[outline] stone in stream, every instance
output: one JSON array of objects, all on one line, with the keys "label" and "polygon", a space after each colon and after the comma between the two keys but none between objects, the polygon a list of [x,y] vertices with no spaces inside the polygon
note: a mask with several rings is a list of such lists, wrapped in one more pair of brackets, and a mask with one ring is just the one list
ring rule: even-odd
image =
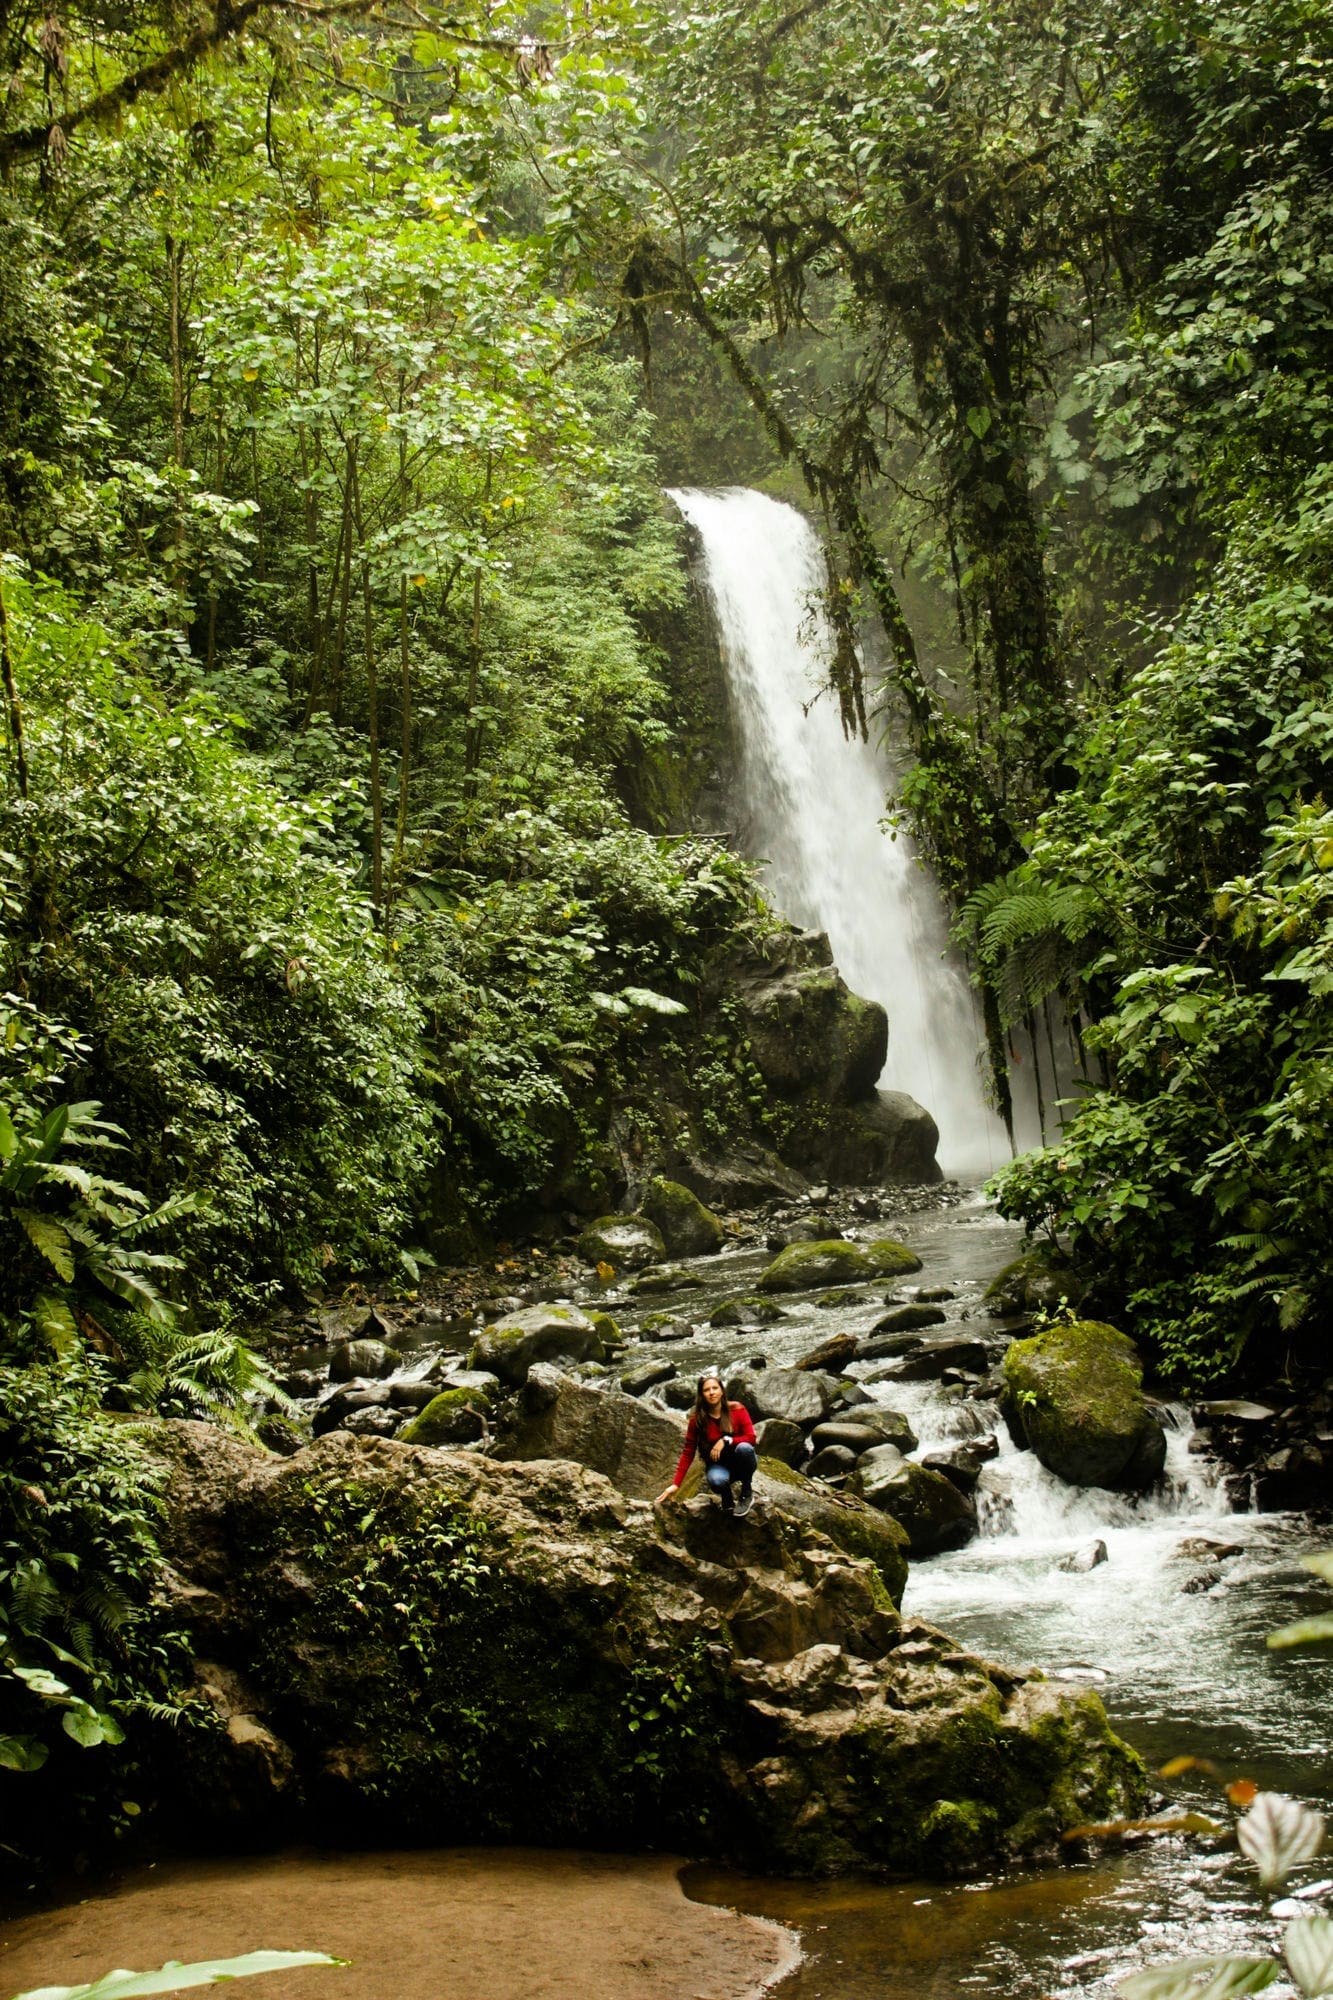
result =
[{"label": "stone in stream", "polygon": [[[1112,1734],[1097,1698],[990,1664],[894,1609],[883,1570],[903,1567],[901,1531],[866,1507],[766,1460],[753,1515],[736,1523],[707,1501],[653,1509],[628,1502],[607,1479],[567,1461],[513,1463],[337,1433],[284,1460],[212,1425],[157,1421],[143,1430],[167,1477],[160,1531],[173,1610],[246,1682],[245,1714],[273,1736],[272,1762],[287,1769],[291,1837],[459,1846],[484,1841],[630,1847],[650,1827],[656,1839],[774,1873],[952,1872],[1047,1847],[1074,1824],[1135,1814],[1143,1798],[1142,1764]],[[180,1732],[161,1770],[161,1813],[217,1824],[247,1751],[222,1729]],[[692,1735],[670,1726],[667,1765],[645,1761],[641,1734],[628,1727],[654,1699],[656,1669],[682,1682],[710,1726]],[[388,1569],[344,1630],[330,1611],[347,1605],[367,1552],[358,1524],[369,1515]],[[231,1839],[262,1839],[275,1822],[276,1787],[255,1787]],[[700,1818],[702,1793],[714,1795],[718,1810]]]},{"label": "stone in stream", "polygon": [[387,1406],[377,1408],[364,1408],[351,1411],[345,1418],[340,1428],[345,1432],[358,1436],[391,1437],[398,1429],[401,1419],[400,1415]]},{"label": "stone in stream", "polygon": [[489,1400],[482,1391],[464,1387],[442,1389],[404,1428],[401,1434],[404,1442],[430,1446],[457,1445],[476,1441],[486,1434]]},{"label": "stone in stream", "polygon": [[1031,1450],[1047,1468],[1071,1484],[1137,1491],[1150,1487],[1162,1473],[1167,1445],[1162,1427],[1150,1414],[1142,1389],[1142,1368],[1134,1344],[1119,1331],[1099,1321],[1054,1324],[1031,1338],[1012,1342],[1005,1354],[1003,1412],[1016,1443]]},{"label": "stone in stream", "polygon": [[949,1287],[934,1287],[932,1288],[918,1288],[915,1295],[916,1302],[923,1305],[944,1303],[955,1300],[957,1293]]},{"label": "stone in stream", "polygon": [[772,1324],[787,1317],[785,1310],[763,1294],[756,1293],[734,1296],[720,1303],[710,1315],[709,1324],[715,1328],[725,1328]]},{"label": "stone in stream", "polygon": [[815,1425],[831,1408],[834,1401],[834,1386],[828,1377],[816,1371],[801,1371],[794,1369],[770,1368],[759,1372],[744,1370],[730,1375],[726,1385],[727,1398],[742,1403],[754,1418],[779,1417],[803,1426]]},{"label": "stone in stream", "polygon": [[1177,1546],[1175,1553],[1190,1559],[1219,1562],[1243,1553],[1243,1544],[1216,1540],[1202,1536],[1194,1536],[1183,1539]]},{"label": "stone in stream", "polygon": [[[890,1359],[914,1352],[926,1345],[924,1333],[896,1333],[880,1335],[865,1339],[860,1344],[858,1357],[861,1361]],[[863,1378],[869,1380],[881,1380],[882,1371],[874,1377]]]},{"label": "stone in stream", "polygon": [[351,1341],[378,1331],[374,1309],[367,1304],[352,1304],[334,1307],[318,1313],[318,1323],[324,1341],[332,1346]]},{"label": "stone in stream", "polygon": [[391,1389],[386,1382],[358,1381],[339,1390],[316,1406],[311,1416],[312,1435],[319,1436],[339,1428],[352,1413],[371,1408],[387,1408],[391,1400]]},{"label": "stone in stream", "polygon": [[1193,1407],[1195,1422],[1252,1425],[1262,1425],[1274,1420],[1277,1413],[1270,1407],[1253,1402],[1233,1399],[1201,1402]]},{"label": "stone in stream", "polygon": [[829,1337],[794,1363],[796,1369],[805,1372],[812,1370],[838,1370],[857,1358],[859,1346],[858,1337],[849,1333],[839,1333]]},{"label": "stone in stream", "polygon": [[512,1387],[520,1386],[535,1361],[558,1358],[601,1361],[604,1357],[603,1345],[590,1318],[572,1305],[544,1304],[521,1309],[483,1329],[468,1357],[471,1369],[491,1371]]},{"label": "stone in stream", "polygon": [[639,1330],[639,1339],[648,1342],[668,1343],[692,1338],[697,1330],[694,1322],[672,1312],[662,1311],[645,1316]]},{"label": "stone in stream", "polygon": [[868,1296],[864,1291],[847,1289],[826,1292],[817,1297],[814,1302],[817,1309],[826,1311],[844,1310],[848,1307],[864,1303]]},{"label": "stone in stream", "polygon": [[856,1453],[842,1444],[833,1443],[820,1448],[801,1468],[809,1477],[825,1481],[845,1478],[856,1464]]},{"label": "stone in stream", "polygon": [[872,1404],[858,1408],[844,1416],[838,1414],[816,1425],[809,1438],[816,1450],[830,1444],[846,1445],[858,1454],[885,1443],[894,1444],[903,1454],[915,1449],[918,1441],[906,1415]]},{"label": "stone in stream", "polygon": [[692,1408],[696,1399],[696,1386],[694,1378],[674,1378],[662,1385],[660,1391],[660,1400],[668,1409],[688,1411]]},{"label": "stone in stream", "polygon": [[940,1380],[947,1370],[964,1370],[974,1378],[987,1366],[988,1348],[981,1340],[959,1337],[951,1339],[923,1341],[920,1347],[887,1365],[879,1374],[878,1379],[917,1382]]},{"label": "stone in stream", "polygon": [[643,1270],[627,1287],[630,1294],[636,1297],[689,1289],[702,1289],[707,1281],[702,1276],[681,1266],[665,1265],[653,1265]]},{"label": "stone in stream", "polygon": [[725,1229],[717,1216],[701,1202],[696,1194],[679,1182],[657,1177],[649,1181],[638,1204],[638,1212],[658,1229],[670,1258],[689,1257],[719,1253],[725,1240]]},{"label": "stone in stream", "polygon": [[991,1317],[1008,1317],[1058,1309],[1064,1301],[1077,1306],[1086,1295],[1087,1285],[1068,1268],[1052,1262],[1037,1252],[1029,1252],[1007,1264],[989,1284],[983,1296],[983,1302]]},{"label": "stone in stream", "polygon": [[876,1507],[890,1514],[906,1531],[912,1556],[926,1556],[963,1546],[977,1534],[978,1523],[974,1504],[950,1479],[911,1460],[902,1460],[895,1471],[880,1462],[879,1454],[893,1448],[885,1446],[859,1460],[857,1478],[865,1498]]},{"label": "stone in stream", "polygon": [[760,1421],[756,1426],[756,1447],[761,1456],[774,1459],[789,1466],[799,1465],[805,1456],[805,1435],[800,1425],[783,1418],[768,1418]]},{"label": "stone in stream", "polygon": [[424,1380],[415,1380],[388,1383],[390,1401],[395,1408],[424,1409],[439,1392],[437,1384]]},{"label": "stone in stream", "polygon": [[343,1343],[333,1351],[329,1366],[330,1380],[347,1381],[354,1378],[383,1376],[392,1372],[399,1364],[395,1353],[382,1341],[366,1338],[360,1338]]},{"label": "stone in stream", "polygon": [[1106,1543],[1099,1538],[1081,1548],[1067,1555],[1058,1561],[1056,1568],[1060,1571],[1068,1573],[1086,1573],[1099,1566],[1108,1562],[1109,1558]]},{"label": "stone in stream", "polygon": [[919,1462],[928,1469],[940,1473],[951,1481],[964,1495],[971,1496],[978,1485],[983,1464],[988,1455],[971,1444],[961,1444],[923,1454]]},{"label": "stone in stream", "polygon": [[876,1335],[917,1330],[945,1324],[948,1316],[938,1306],[925,1303],[911,1303],[899,1306],[888,1312],[872,1325],[871,1334]]},{"label": "stone in stream", "polygon": [[620,1386],[626,1394],[636,1397],[644,1395],[650,1389],[676,1377],[677,1370],[674,1364],[666,1360],[646,1363],[621,1375]]},{"label": "stone in stream", "polygon": [[585,1227],[577,1239],[578,1254],[588,1263],[609,1265],[616,1271],[638,1271],[647,1266],[662,1264],[666,1255],[666,1247],[660,1232],[652,1222],[637,1214],[601,1216]]},{"label": "stone in stream", "polygon": [[760,1275],[756,1284],[762,1292],[792,1292],[814,1290],[824,1286],[857,1284],[876,1277],[894,1276],[921,1269],[921,1259],[903,1245],[885,1238],[866,1245],[825,1239],[821,1241],[795,1243],[780,1253]]}]

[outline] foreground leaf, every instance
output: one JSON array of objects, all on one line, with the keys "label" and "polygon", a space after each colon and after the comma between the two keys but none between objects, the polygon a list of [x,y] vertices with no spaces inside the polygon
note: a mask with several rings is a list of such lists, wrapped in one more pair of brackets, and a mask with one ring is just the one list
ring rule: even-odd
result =
[{"label": "foreground leaf", "polygon": [[1333,1614],[1323,1614],[1294,1622],[1267,1635],[1266,1643],[1269,1649],[1281,1649],[1333,1640]]},{"label": "foreground leaf", "polygon": [[185,1964],[173,1961],[154,1971],[144,1973],[116,1970],[90,1984],[32,1989],[16,1996],[13,2000],[132,2000],[132,1996],[159,1994],[272,1971],[289,1970],[318,1965],[336,1966],[347,1962],[321,1953],[266,1951],[260,1950],[232,1958]]},{"label": "foreground leaf", "polygon": [[1309,2000],[1333,1992],[1333,1920],[1320,1916],[1295,1919],[1286,1928],[1283,1939],[1283,1952],[1293,1976]]},{"label": "foreground leaf", "polygon": [[1274,1793],[1261,1793],[1248,1813],[1238,1822],[1237,1837],[1241,1851],[1256,1865],[1262,1887],[1273,1888],[1284,1882],[1295,1867],[1316,1855],[1324,1840],[1325,1824],[1321,1816],[1303,1804]]},{"label": "foreground leaf", "polygon": [[1277,1977],[1279,1967],[1271,1960],[1219,1956],[1187,1959],[1137,1972],[1119,1984],[1117,1990],[1124,2000],[1229,2000],[1264,1989]]}]

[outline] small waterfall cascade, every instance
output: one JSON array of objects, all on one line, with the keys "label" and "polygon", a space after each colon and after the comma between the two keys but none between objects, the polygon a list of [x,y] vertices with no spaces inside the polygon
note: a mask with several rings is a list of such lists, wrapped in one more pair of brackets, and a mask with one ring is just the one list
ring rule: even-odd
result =
[{"label": "small waterfall cascade", "polygon": [[879,1087],[905,1091],[929,1109],[940,1130],[938,1158],[947,1173],[988,1174],[1010,1156],[1003,1125],[987,1101],[983,1081],[984,1040],[974,997],[962,969],[948,955],[946,919],[941,899],[907,838],[884,830],[885,803],[893,775],[875,745],[844,737],[828,676],[834,643],[820,601],[825,579],[823,548],[813,527],[799,511],[750,489],[672,489],[670,497],[699,533],[741,745],[739,788],[745,845],[763,861],[766,886],[775,905],[794,923],[827,933],[838,968],[852,990],[883,1004],[890,1020],[889,1054]]}]

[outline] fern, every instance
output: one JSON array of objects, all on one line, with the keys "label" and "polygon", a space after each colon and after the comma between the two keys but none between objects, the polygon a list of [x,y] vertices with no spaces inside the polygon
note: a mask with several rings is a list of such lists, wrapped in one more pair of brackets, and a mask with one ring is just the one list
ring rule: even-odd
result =
[{"label": "fern", "polygon": [[12,1575],[10,1608],[14,1623],[25,1636],[37,1637],[62,1608],[62,1598],[59,1589],[41,1562],[35,1559],[16,1567]]},{"label": "fern", "polygon": [[1117,929],[1100,897],[1084,885],[1060,884],[1047,888],[1034,886],[1021,868],[980,888],[964,904],[958,923],[958,935],[974,951],[996,991],[1004,1024],[1008,1027],[1038,1007],[1053,994],[1084,977],[1089,969],[1089,940],[1095,940],[1098,953]]}]

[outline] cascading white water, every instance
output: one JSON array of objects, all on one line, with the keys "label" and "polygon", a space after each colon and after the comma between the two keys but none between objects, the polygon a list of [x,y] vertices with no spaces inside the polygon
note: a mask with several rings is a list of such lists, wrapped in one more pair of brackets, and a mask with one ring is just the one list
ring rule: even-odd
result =
[{"label": "cascading white water", "polygon": [[839,970],[854,991],[881,1002],[890,1017],[889,1052],[880,1087],[906,1091],[930,1110],[940,1130],[939,1158],[946,1171],[962,1175],[989,1172],[1009,1156],[1002,1124],[985,1099],[981,1065],[983,1040],[972,990],[947,952],[946,920],[938,893],[905,836],[890,837],[883,824],[891,775],[876,746],[843,735],[835,697],[827,689],[833,644],[821,597],[825,581],[822,547],[814,528],[797,510],[749,489],[676,490],[670,496],[702,537],[706,580],[713,599],[741,746],[740,793],[746,845],[765,862],[765,881],[776,907],[803,927],[827,932]]}]

